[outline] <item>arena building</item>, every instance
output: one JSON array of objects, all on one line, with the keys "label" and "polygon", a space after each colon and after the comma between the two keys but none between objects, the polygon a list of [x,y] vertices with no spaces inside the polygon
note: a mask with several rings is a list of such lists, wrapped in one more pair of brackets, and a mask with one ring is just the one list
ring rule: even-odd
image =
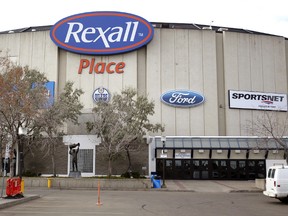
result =
[{"label": "arena building", "polygon": [[[84,125],[91,113],[99,95],[105,91],[109,97],[127,87],[136,88],[139,94],[143,94],[155,102],[155,115],[151,117],[151,122],[164,124],[166,131],[162,134],[147,134],[147,145],[136,163],[138,171],[146,175],[155,172],[170,179],[247,179],[264,178],[267,167],[275,163],[285,163],[284,149],[272,139],[253,136],[247,128],[247,122],[251,122],[267,111],[276,112],[284,118],[287,116],[287,93],[288,43],[287,38],[253,31],[228,27],[173,23],[151,23],[138,16],[119,12],[97,12],[70,16],[61,20],[52,26],[39,26],[0,32],[0,49],[1,55],[8,53],[10,59],[22,65],[26,65],[45,73],[49,80],[56,83],[53,95],[57,96],[67,81],[72,81],[85,92],[81,98],[84,108],[80,118],[81,126],[67,125],[64,140],[66,144],[80,142],[80,169],[83,176],[105,175],[104,162],[97,161],[97,147],[99,140],[94,136],[88,135]],[[69,175],[70,159],[67,146],[63,154],[68,162],[62,164],[62,174]],[[114,174],[121,174],[118,167]],[[94,24],[91,17],[98,21]]]}]

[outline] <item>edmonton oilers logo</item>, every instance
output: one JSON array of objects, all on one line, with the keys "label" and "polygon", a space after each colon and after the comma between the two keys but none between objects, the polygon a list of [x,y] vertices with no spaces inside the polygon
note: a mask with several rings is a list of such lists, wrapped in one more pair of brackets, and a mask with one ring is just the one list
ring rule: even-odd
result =
[{"label": "edmonton oilers logo", "polygon": [[110,98],[110,94],[108,90],[106,88],[100,87],[98,88],[94,91],[92,96],[94,101],[97,102],[101,101],[105,102],[109,102]]}]

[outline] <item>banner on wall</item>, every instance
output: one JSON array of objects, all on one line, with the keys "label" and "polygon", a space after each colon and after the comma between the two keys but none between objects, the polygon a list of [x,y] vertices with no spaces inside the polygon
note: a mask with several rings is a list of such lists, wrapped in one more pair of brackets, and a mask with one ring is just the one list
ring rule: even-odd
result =
[{"label": "banner on wall", "polygon": [[[55,91],[55,81],[49,81],[45,83],[44,86],[46,88],[46,92],[47,102],[43,108],[45,109],[49,108],[54,105]],[[37,83],[33,83],[32,86],[32,88],[35,88],[37,85]]]},{"label": "banner on wall", "polygon": [[277,93],[251,92],[253,91],[241,91],[229,90],[229,108],[246,109],[266,110],[281,111],[286,111],[287,113],[287,94]]},{"label": "banner on wall", "polygon": [[47,90],[48,104],[47,106],[50,107],[54,105],[55,91],[55,83],[54,81],[50,81],[46,83],[45,82],[45,86]]}]

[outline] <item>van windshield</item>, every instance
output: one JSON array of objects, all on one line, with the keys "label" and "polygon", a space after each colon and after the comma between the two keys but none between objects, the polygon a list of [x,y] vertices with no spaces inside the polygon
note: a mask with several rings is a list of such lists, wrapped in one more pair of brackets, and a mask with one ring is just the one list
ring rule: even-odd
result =
[{"label": "van windshield", "polygon": [[277,170],[273,169],[269,169],[268,174],[268,178],[274,178],[275,174],[275,171]]},{"label": "van windshield", "polygon": [[274,178],[275,174],[275,169],[272,170],[271,178]]},{"label": "van windshield", "polygon": [[268,174],[268,178],[271,178],[271,175],[272,169],[269,169]]}]

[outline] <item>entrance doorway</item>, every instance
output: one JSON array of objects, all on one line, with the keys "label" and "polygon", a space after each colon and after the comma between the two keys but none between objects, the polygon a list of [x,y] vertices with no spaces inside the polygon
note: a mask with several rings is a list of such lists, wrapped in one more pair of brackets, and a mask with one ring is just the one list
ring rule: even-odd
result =
[{"label": "entrance doorway", "polygon": [[165,178],[167,179],[196,180],[214,179],[225,180],[253,180],[256,178],[265,178],[266,169],[265,160],[230,160],[228,159],[224,160],[216,159],[218,160],[208,159],[157,159],[156,164],[156,170],[158,175],[163,176],[163,160],[165,164]]}]

